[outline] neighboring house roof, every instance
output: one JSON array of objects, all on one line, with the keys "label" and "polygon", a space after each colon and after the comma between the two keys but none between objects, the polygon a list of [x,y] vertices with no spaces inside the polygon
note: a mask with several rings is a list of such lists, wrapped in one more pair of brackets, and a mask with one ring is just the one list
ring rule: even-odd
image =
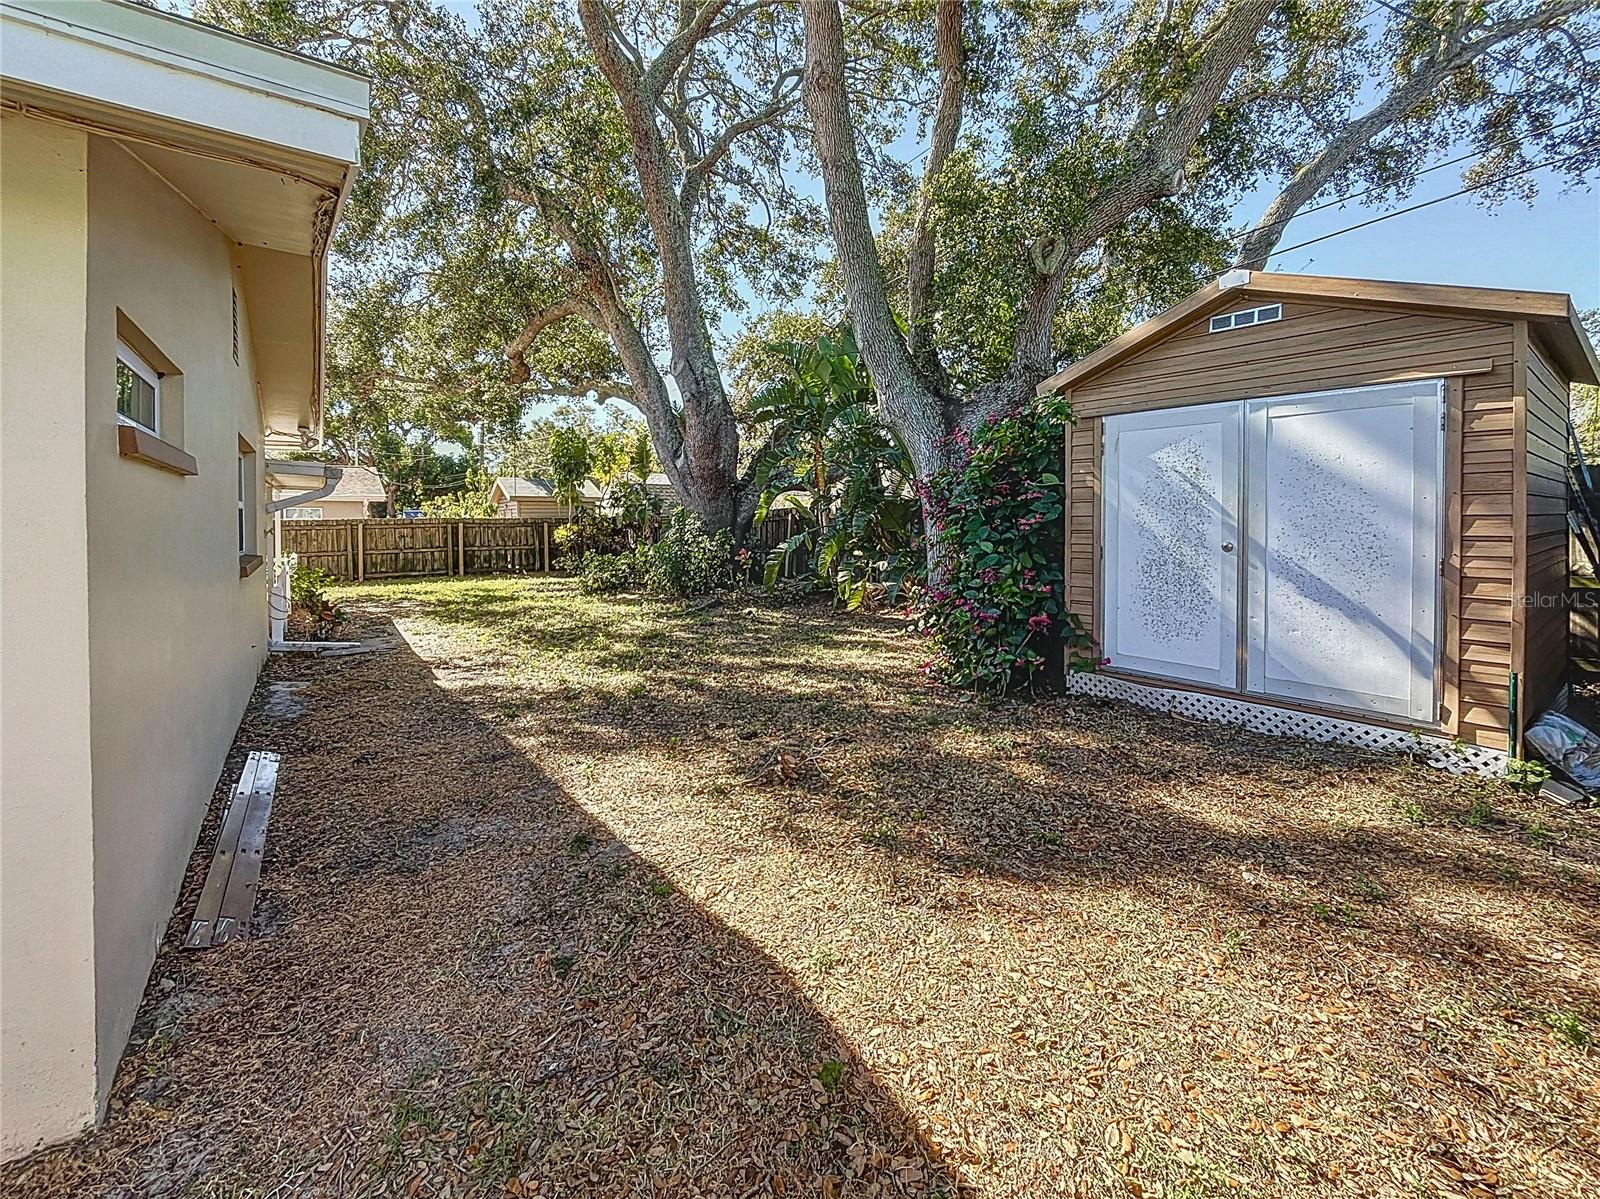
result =
[{"label": "neighboring house roof", "polygon": [[8,103],[107,136],[178,192],[237,245],[241,296],[251,319],[247,329],[269,446],[298,448],[320,439],[326,258],[331,230],[353,180],[361,132],[369,116],[370,83],[364,76],[141,5],[109,0],[0,0],[5,51],[0,70],[0,92]]},{"label": "neighboring house roof", "polygon": [[1524,321],[1576,383],[1600,383],[1600,364],[1568,294],[1232,270],[1189,297],[1044,381],[1037,390],[1041,395],[1076,386],[1135,355],[1150,344],[1221,308],[1237,306],[1242,300],[1283,298],[1342,302],[1367,307],[1426,311],[1443,315],[1475,315],[1490,319]]},{"label": "neighboring house roof", "polygon": [[492,491],[497,491],[504,499],[550,497],[554,493],[549,483],[541,479],[529,479],[517,477],[500,477],[495,480]]},{"label": "neighboring house roof", "polygon": [[[553,484],[541,478],[501,477],[495,480],[491,493],[491,498],[497,491],[503,499],[554,498],[555,493]],[[598,501],[602,496],[601,489],[591,480],[585,480],[580,489],[581,499]]]},{"label": "neighboring house roof", "polygon": [[645,490],[652,496],[663,501],[677,502],[677,494],[668,476],[661,472],[655,472],[648,475],[645,480]]},{"label": "neighboring house roof", "polygon": [[381,477],[375,468],[369,466],[351,465],[342,465],[340,479],[327,499],[370,502],[383,502],[388,500],[388,492]]}]

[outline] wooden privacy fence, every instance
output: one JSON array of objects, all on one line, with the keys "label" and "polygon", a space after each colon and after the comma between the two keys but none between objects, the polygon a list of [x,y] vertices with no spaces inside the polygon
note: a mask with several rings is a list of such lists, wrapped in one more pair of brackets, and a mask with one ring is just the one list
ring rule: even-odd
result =
[{"label": "wooden privacy fence", "polygon": [[[787,511],[769,513],[768,518],[752,528],[746,543],[754,556],[751,578],[755,581],[761,581],[769,552],[788,540],[800,527],[794,513]],[[802,576],[809,570],[809,554],[801,548],[788,554],[779,572],[779,578],[790,579]]]},{"label": "wooden privacy fence", "polygon": [[[297,554],[302,567],[323,569],[338,579],[351,581],[408,576],[551,572],[554,568],[555,532],[565,521],[533,518],[486,518],[467,520],[402,519],[284,520],[281,552]],[[791,513],[775,514],[752,531],[749,546],[757,556],[756,579],[768,551],[788,538],[794,527]],[[781,574],[789,578],[804,570],[804,555],[796,553]]]},{"label": "wooden privacy fence", "polygon": [[562,523],[556,520],[489,518],[470,520],[391,519],[340,520],[284,520],[282,552],[297,554],[302,567],[323,569],[339,579],[353,581],[404,576],[547,572],[553,568],[554,531]]}]

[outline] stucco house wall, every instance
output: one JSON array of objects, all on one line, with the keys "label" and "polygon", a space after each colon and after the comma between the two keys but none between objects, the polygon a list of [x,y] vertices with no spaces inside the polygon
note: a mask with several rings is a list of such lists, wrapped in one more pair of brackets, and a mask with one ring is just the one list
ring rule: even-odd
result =
[{"label": "stucco house wall", "polygon": [[[326,242],[350,184],[369,92],[366,79],[141,6],[92,0],[0,0],[6,54],[0,60],[0,713],[0,1155],[7,1161],[91,1127],[101,1116],[187,862],[268,645],[265,557],[272,553],[266,469],[269,452],[314,443],[320,434]],[[159,394],[158,412],[130,404],[144,429],[118,420],[118,343],[130,345]]]},{"label": "stucco house wall", "polygon": [[[90,673],[94,826],[97,843],[116,851],[96,853],[94,876],[96,975],[99,1003],[99,1099],[105,1099],[187,859],[267,647],[266,570],[240,578],[237,475],[242,439],[257,451],[246,455],[256,509],[263,493],[263,421],[254,391],[248,308],[228,240],[174,191],[114,142],[91,136],[88,145],[87,448]],[[115,366],[119,313],[182,371],[184,404],[160,433],[196,459],[197,473],[186,478],[119,455],[117,448]],[[267,554],[267,522],[252,515],[251,553]],[[238,292],[239,360],[234,362],[232,319]]]},{"label": "stucco house wall", "polygon": [[87,136],[79,130],[6,115],[0,123],[0,326],[4,329],[0,392],[5,434],[0,439],[0,669],[0,1050],[0,1149],[8,1159],[67,1129],[86,1127],[96,1116],[94,911],[90,744],[90,675],[85,433],[85,323],[88,223]]}]

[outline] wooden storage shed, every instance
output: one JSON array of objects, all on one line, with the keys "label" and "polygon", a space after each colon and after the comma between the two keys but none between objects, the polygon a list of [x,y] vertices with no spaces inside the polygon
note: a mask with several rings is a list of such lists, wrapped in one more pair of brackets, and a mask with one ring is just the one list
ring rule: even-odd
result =
[{"label": "wooden storage shed", "polygon": [[1068,679],[1071,688],[1281,733],[1397,749],[1423,733],[1440,765],[1491,769],[1519,744],[1524,725],[1566,697],[1568,385],[1596,382],[1599,365],[1567,295],[1268,273],[1236,270],[1046,381],[1039,390],[1067,394],[1077,419],[1068,437],[1067,606],[1092,631],[1105,663]]}]

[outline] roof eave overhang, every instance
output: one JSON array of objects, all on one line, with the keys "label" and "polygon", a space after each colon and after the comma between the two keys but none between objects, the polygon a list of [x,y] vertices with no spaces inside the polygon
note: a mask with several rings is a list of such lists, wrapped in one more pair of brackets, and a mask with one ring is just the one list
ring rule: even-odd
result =
[{"label": "roof eave overhang", "polygon": [[1549,349],[1575,383],[1594,383],[1600,375],[1600,362],[1566,293],[1533,292],[1246,271],[1231,270],[1184,300],[1045,380],[1036,391],[1041,395],[1060,392],[1083,383],[1134,356],[1167,335],[1217,310],[1247,300],[1316,300],[1368,307],[1401,309],[1450,316],[1472,315],[1491,320],[1524,320],[1540,330]]},{"label": "roof eave overhang", "polygon": [[1037,394],[1044,395],[1059,392],[1076,383],[1110,368],[1130,357],[1167,330],[1199,317],[1237,295],[1247,283],[1251,272],[1235,271],[1224,275],[1203,287],[1185,300],[1140,324],[1104,346],[1046,379],[1037,387]]},{"label": "roof eave overhang", "polygon": [[[361,135],[369,115],[370,81],[354,72],[123,0],[89,4],[68,0],[0,0],[7,52],[0,73],[0,99],[6,108],[42,119],[70,123],[148,151],[150,158],[169,151],[167,161],[149,166],[178,192],[238,243],[245,286],[253,326],[272,325],[267,352],[257,354],[257,375],[269,445],[311,447],[322,437],[327,260],[331,237],[355,179]],[[306,198],[300,225],[280,206],[275,224],[250,207],[264,170],[292,180]],[[219,187],[214,173],[203,196],[184,177],[190,163],[209,162],[212,172],[233,172]]]}]

